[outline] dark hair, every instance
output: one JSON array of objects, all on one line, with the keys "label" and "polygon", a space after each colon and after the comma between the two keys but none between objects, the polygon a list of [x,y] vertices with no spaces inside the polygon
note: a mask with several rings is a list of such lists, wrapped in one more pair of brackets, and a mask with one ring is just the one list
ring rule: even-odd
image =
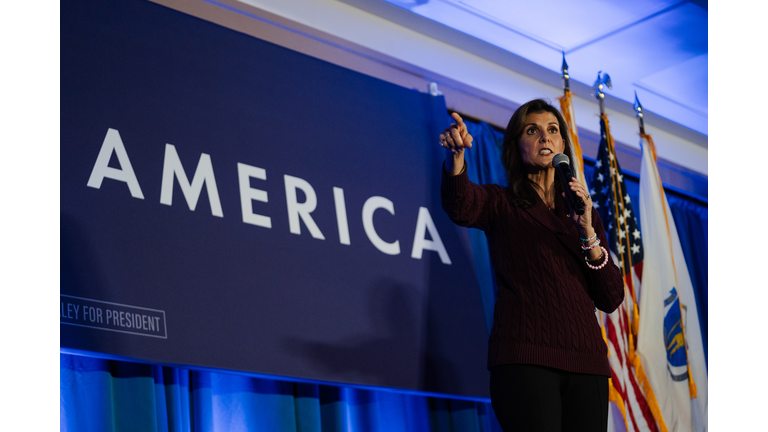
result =
[{"label": "dark hair", "polygon": [[[545,99],[534,99],[520,106],[514,113],[509,122],[504,135],[502,155],[502,162],[507,174],[507,186],[512,196],[512,204],[524,208],[533,206],[535,190],[540,187],[530,180],[527,175],[527,171],[521,156],[518,143],[526,124],[528,114],[547,112],[553,114],[557,119],[561,136],[564,143],[564,152],[570,159],[574,153],[566,121],[560,112]],[[555,193],[560,194],[565,190],[560,180],[556,175],[555,180]]]}]

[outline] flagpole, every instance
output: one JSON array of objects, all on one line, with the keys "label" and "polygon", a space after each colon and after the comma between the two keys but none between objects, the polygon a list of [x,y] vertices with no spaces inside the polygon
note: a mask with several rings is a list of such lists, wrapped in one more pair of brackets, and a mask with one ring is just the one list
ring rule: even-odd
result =
[{"label": "flagpole", "polygon": [[[604,124],[607,143],[610,155],[611,168],[617,171],[617,176],[621,176],[615,154],[615,149],[607,117],[604,108],[605,88],[612,88],[611,83],[610,76],[606,73],[599,71],[596,81],[593,87],[595,90],[595,96],[598,100],[600,109],[600,117]],[[614,210],[617,216],[630,217],[626,214],[623,197],[617,195],[621,190],[615,178],[613,178],[613,195]],[[622,268],[622,272],[625,277],[631,274],[632,263],[631,254],[627,254],[627,261],[625,263],[624,254],[620,254]],[[619,238],[620,246],[629,247],[629,236],[628,225],[625,225],[624,236]],[[628,283],[634,302],[636,298],[633,281],[630,276]],[[626,246],[624,243],[624,238],[626,238]]]},{"label": "flagpole", "polygon": [[641,136],[642,135],[646,135],[644,127],[644,119],[643,108],[639,101],[636,90],[634,93],[635,97],[635,101],[633,107],[635,110],[638,121]]},{"label": "flagpole", "polygon": [[[639,313],[634,282],[632,275],[632,254],[619,253],[623,275],[632,299],[632,310],[628,309],[629,305],[624,303],[630,323],[629,328],[629,354],[630,358],[634,357],[636,344],[635,343],[639,327]],[[616,156],[614,144],[607,116],[604,109],[605,87],[612,88],[610,76],[599,71],[595,85],[595,96],[599,102],[601,118],[604,124],[608,148],[610,155],[611,169],[617,171],[617,177],[621,175]],[[621,189],[616,178],[612,176],[613,186],[612,190],[613,196],[614,210],[617,217],[628,217],[624,203],[624,197],[618,195]],[[618,236],[619,248],[630,248],[630,239],[629,224],[624,224],[624,236]]]},{"label": "flagpole", "polygon": [[[622,188],[616,178],[621,175],[615,155],[615,151],[609,127],[607,116],[604,109],[605,87],[611,88],[610,78],[608,74],[602,74],[601,70],[593,87],[600,107],[601,131],[604,135],[601,138],[601,144],[605,143],[605,150],[608,154],[605,165],[608,169],[606,175],[609,179],[611,192],[605,204],[614,203],[613,217],[618,218],[624,211],[623,205],[624,201],[621,195]],[[612,374],[621,373],[622,375],[618,378],[623,392],[623,396],[617,390],[612,378],[609,382],[609,399],[617,404],[621,412],[627,430],[635,430],[638,419],[637,405],[631,409],[630,395],[632,384],[630,379],[623,375],[625,366],[618,365],[621,369],[615,372],[612,366]],[[621,307],[625,319],[619,317],[609,318],[614,323],[613,338],[628,337],[625,341],[625,349],[620,349],[621,345],[616,345],[616,339],[613,346],[619,356],[619,364],[622,356],[626,357],[628,366],[634,351],[634,346],[631,328],[629,324],[631,315],[629,301],[624,301]],[[622,252],[617,250],[620,260],[625,291],[630,291],[629,297],[634,299],[627,280],[627,274],[631,280],[631,264],[626,261]],[[619,233],[622,224],[614,219],[613,223]],[[597,185],[602,183],[602,179],[593,179],[593,184]],[[616,334],[614,329],[617,325],[621,328],[620,333]],[[604,323],[601,319],[601,328],[604,329]],[[597,161],[597,169],[602,165]],[[619,202],[623,208],[619,210]],[[606,222],[611,220],[610,214]],[[605,194],[605,187],[601,193]],[[630,429],[630,422],[634,426]]]},{"label": "flagpole", "polygon": [[[600,116],[604,124],[606,139],[608,146],[611,169],[617,171],[617,164],[614,145],[607,117],[604,108],[605,88],[612,88],[611,84],[610,75],[599,70],[597,78],[593,87],[595,90],[595,97],[599,100]],[[625,210],[623,197],[617,195],[621,190],[615,178],[612,178],[613,186],[612,191],[613,195],[614,211],[617,216],[623,215]],[[631,254],[629,254],[629,262],[625,262],[623,254],[619,254],[621,258],[622,268],[622,272],[625,278],[632,266],[631,259]],[[624,246],[623,238],[619,238],[620,245]],[[628,240],[629,233],[625,231],[625,234]],[[634,299],[634,289],[632,289],[632,294]],[[617,175],[621,175],[618,171]],[[631,284],[631,278],[629,283]]]},{"label": "flagpole", "polygon": [[[605,87],[612,88],[610,77],[607,73],[602,74],[602,71],[598,71],[597,78],[593,86],[595,90],[595,96],[599,101],[600,116],[604,129],[611,169],[619,175],[618,164],[616,159],[612,136],[610,132],[609,123],[604,109]],[[624,253],[618,250],[618,255],[620,260],[622,275],[626,285],[629,289],[633,304],[633,311],[629,310],[628,302],[622,303],[625,309],[628,317],[635,318],[637,313],[636,306],[636,300],[631,272],[632,267],[631,262],[631,253],[627,254],[629,263],[625,261]],[[621,190],[620,186],[617,182],[615,176],[611,176],[612,188],[612,201],[614,205],[614,214],[617,218],[624,213],[623,198],[618,195]],[[633,335],[637,335],[635,319],[631,319],[628,331],[629,339],[629,354],[630,360],[634,355],[635,347]],[[624,245],[621,237],[619,237],[620,247]],[[629,233],[625,232],[627,239],[627,244],[629,241]],[[621,229],[621,224],[618,224],[617,231]]]},{"label": "flagpole", "polygon": [[563,51],[562,55],[562,59],[561,70],[564,83],[564,94],[566,94],[570,93],[569,80],[568,65],[565,59],[565,55]]},{"label": "flagpole", "polygon": [[612,87],[609,75],[606,73],[602,75],[602,71],[598,71],[598,75],[595,83],[593,87],[595,90],[595,95],[598,100],[599,104],[600,115],[601,117],[605,115],[604,110],[604,97],[605,99],[604,89],[607,85],[607,88],[611,89]]}]

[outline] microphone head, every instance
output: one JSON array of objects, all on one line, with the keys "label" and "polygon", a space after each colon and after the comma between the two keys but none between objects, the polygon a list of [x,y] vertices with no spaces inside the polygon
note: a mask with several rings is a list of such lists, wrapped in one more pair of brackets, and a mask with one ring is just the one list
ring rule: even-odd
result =
[{"label": "microphone head", "polygon": [[557,167],[559,164],[564,163],[568,165],[570,161],[568,156],[564,154],[561,153],[554,156],[552,162],[553,167]]}]

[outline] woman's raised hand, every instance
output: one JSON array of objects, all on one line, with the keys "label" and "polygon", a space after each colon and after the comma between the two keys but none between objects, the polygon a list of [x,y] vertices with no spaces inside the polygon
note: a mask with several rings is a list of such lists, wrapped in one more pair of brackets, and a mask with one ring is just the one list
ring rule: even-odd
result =
[{"label": "woman's raised hand", "polygon": [[440,135],[440,145],[446,149],[446,156],[445,167],[446,171],[455,175],[462,171],[464,164],[464,149],[472,147],[473,138],[468,132],[465,124],[459,114],[454,112],[451,115],[455,121]]}]

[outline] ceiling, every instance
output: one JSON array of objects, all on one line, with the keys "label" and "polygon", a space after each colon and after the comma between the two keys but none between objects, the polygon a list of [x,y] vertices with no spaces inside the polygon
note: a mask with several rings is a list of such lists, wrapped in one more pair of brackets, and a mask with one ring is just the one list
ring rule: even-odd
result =
[{"label": "ceiling", "polygon": [[[607,94],[632,104],[636,94],[645,109],[701,134],[708,136],[708,0],[685,1],[655,0],[581,0],[577,2],[565,0],[508,1],[500,0],[367,0],[368,4],[378,2],[396,6],[408,14],[378,14],[408,27],[455,45],[457,35],[464,39],[463,47],[474,46],[500,64],[510,64],[504,54],[529,61],[553,72],[560,72],[563,53],[568,64],[571,78],[591,88],[599,71],[609,74],[613,87]],[[434,31],[435,23],[452,31]],[[490,51],[481,47],[489,44],[496,49]],[[383,9],[368,7],[373,12]]]}]

